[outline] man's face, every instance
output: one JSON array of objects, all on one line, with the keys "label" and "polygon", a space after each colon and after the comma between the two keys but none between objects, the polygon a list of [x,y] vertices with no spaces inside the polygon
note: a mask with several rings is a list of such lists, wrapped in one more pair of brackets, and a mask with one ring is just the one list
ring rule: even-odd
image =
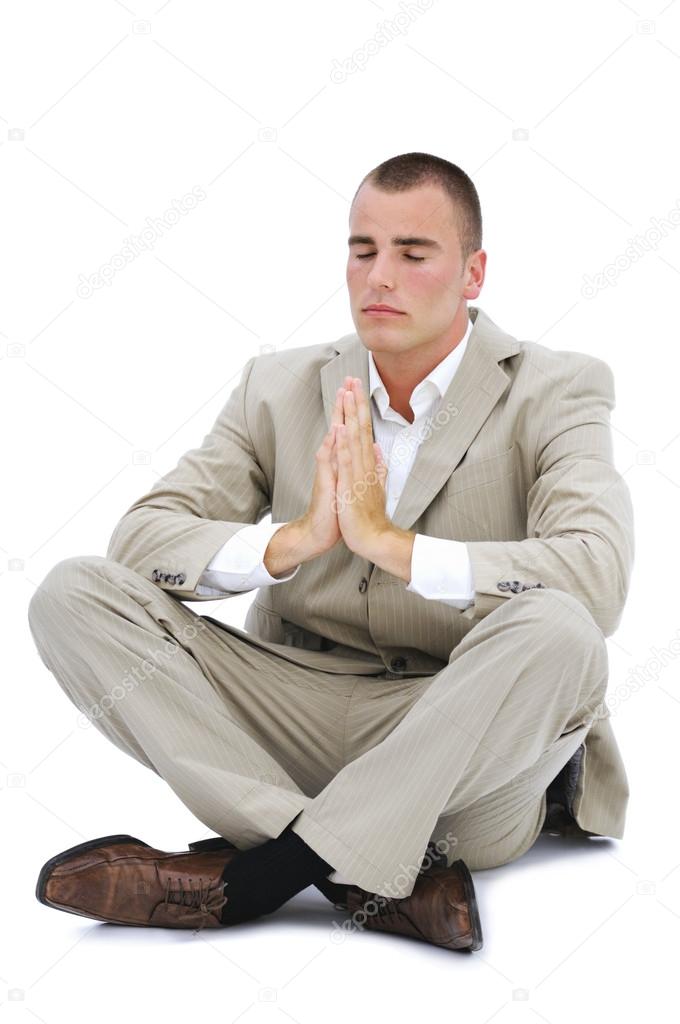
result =
[{"label": "man's face", "polygon": [[[350,242],[346,274],[353,320],[363,344],[371,350],[398,353],[429,343],[442,344],[467,324],[467,299],[476,298],[481,289],[486,254],[480,249],[463,264],[457,223],[450,197],[437,185],[428,184],[400,193],[383,192],[367,182],[360,189],[351,208],[349,226]],[[371,304],[385,304],[400,310],[402,315],[373,315],[365,310]],[[421,239],[420,243],[394,244],[394,239]]]}]

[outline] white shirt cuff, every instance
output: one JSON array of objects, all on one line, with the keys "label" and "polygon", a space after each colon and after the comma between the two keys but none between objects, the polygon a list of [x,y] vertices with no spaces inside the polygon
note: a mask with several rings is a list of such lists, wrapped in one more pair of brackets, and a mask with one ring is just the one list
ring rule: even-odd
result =
[{"label": "white shirt cuff", "polygon": [[257,524],[248,524],[234,534],[216,553],[206,567],[195,588],[197,593],[221,595],[226,592],[236,593],[248,591],[258,587],[285,582],[293,578],[298,572],[300,565],[285,576],[273,577],[266,568],[263,561],[265,552],[271,538],[285,523],[272,523],[264,521]]},{"label": "white shirt cuff", "polygon": [[466,544],[463,542],[416,533],[413,547],[411,565],[411,579],[406,588],[426,599],[439,600],[453,607],[464,609],[473,604],[475,595],[471,564]]}]

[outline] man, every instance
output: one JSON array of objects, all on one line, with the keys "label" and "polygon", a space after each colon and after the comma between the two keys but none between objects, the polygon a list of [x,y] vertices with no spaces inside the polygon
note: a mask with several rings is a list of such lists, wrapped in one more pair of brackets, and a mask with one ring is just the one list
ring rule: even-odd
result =
[{"label": "man", "polygon": [[[438,157],[413,152],[387,160],[363,178],[351,205],[347,281],[356,332],[338,341],[252,357],[208,436],[122,515],[105,556],[70,557],[54,566],[30,601],[29,621],[41,658],[68,694],[110,740],[165,779],[188,808],[218,836],[177,854],[160,851],[129,835],[102,837],[51,857],[41,871],[36,895],[46,905],[110,922],[178,927],[231,925],[270,913],[312,883],[365,927],[411,935],[453,949],[479,949],[482,937],[470,871],[504,864],[524,854],[546,826],[621,838],[628,795],[627,779],[604,702],[608,668],[605,638],[619,626],[635,552],[630,492],[613,465],[609,414],[615,403],[611,369],[599,358],[513,339],[476,306],[486,268],[479,198],[463,170]],[[211,599],[260,587],[242,630],[188,609],[181,601]]]}]

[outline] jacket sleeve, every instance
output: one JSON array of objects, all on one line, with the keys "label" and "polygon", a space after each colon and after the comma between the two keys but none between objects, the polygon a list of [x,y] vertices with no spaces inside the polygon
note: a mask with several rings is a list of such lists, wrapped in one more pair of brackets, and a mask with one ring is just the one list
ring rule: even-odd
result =
[{"label": "jacket sleeve", "polygon": [[226,594],[244,593],[264,586],[273,586],[292,579],[300,569],[300,564],[286,574],[275,578],[270,574],[264,562],[264,557],[271,538],[285,523],[264,523],[245,525],[220,548],[206,568],[196,585],[195,589],[199,595],[211,595],[220,598]]},{"label": "jacket sleeve", "polygon": [[539,429],[536,451],[537,478],[527,493],[527,539],[519,541],[468,542],[475,592],[475,603],[461,614],[475,622],[520,591],[538,586],[563,590],[580,600],[606,637],[618,628],[629,588],[634,556],[634,514],[629,489],[614,465],[609,412],[616,406],[613,373],[606,362],[596,358],[589,360],[547,404],[547,413]]},{"label": "jacket sleeve", "polygon": [[215,600],[215,594],[198,593],[196,586],[205,568],[219,549],[246,524],[255,524],[271,510],[269,483],[256,457],[246,419],[246,390],[256,356],[245,364],[240,382],[231,394],[201,446],[185,453],[175,467],[126,510],[113,532],[107,550],[107,557],[128,566],[184,601]]}]

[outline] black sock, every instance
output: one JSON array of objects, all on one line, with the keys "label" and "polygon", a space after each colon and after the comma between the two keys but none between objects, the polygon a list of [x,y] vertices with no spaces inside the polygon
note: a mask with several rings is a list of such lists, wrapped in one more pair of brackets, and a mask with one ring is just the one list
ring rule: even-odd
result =
[{"label": "black sock", "polygon": [[289,824],[280,836],[248,850],[239,852],[225,867],[222,876],[226,883],[224,891],[227,901],[222,911],[221,919],[224,924],[233,924],[272,912],[288,900],[317,880],[325,877],[335,869],[326,862],[291,829]]}]

